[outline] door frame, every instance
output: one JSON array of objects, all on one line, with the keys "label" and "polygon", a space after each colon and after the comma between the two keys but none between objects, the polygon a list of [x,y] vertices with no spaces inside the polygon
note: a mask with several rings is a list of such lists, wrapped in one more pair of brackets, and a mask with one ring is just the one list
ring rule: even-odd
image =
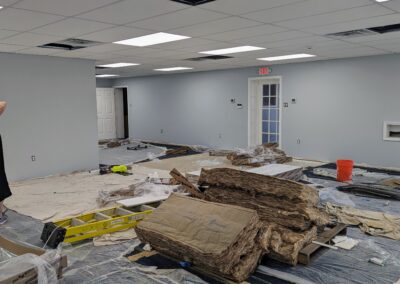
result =
[{"label": "door frame", "polygon": [[[283,99],[283,86],[282,82],[283,80],[282,76],[265,76],[261,77],[256,77],[248,78],[248,145],[249,147],[262,144],[262,112],[261,110],[262,106],[262,97],[257,99],[258,93],[257,86],[261,83],[272,80],[279,80],[279,117],[279,149],[283,148],[282,147],[282,121]],[[261,118],[261,119],[258,119],[258,127],[257,133],[254,133],[254,129],[251,124],[254,116]],[[257,142],[252,137],[256,135],[257,134]],[[255,105],[251,102],[256,101]],[[256,114],[254,114],[254,111],[259,112]],[[252,100],[255,96],[256,100]]]}]

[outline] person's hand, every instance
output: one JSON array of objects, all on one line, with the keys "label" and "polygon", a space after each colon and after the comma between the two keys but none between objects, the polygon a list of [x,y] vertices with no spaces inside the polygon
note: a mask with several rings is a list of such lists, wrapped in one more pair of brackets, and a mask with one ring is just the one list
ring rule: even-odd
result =
[{"label": "person's hand", "polygon": [[0,115],[5,111],[7,104],[8,103],[4,101],[0,101]]}]

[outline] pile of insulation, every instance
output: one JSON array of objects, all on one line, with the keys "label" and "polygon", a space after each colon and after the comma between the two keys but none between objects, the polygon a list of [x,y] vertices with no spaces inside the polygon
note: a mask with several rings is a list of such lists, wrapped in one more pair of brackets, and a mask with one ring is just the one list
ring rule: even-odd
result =
[{"label": "pile of insulation", "polygon": [[249,274],[255,270],[261,257],[264,252],[258,240],[261,229],[261,225],[258,215],[255,210],[225,204],[208,202],[200,199],[191,198],[173,194],[150,215],[138,224],[135,230],[140,240],[145,243],[149,243],[154,249],[163,254],[181,261],[186,261],[202,269],[236,281],[242,281],[248,278]]},{"label": "pile of insulation", "polygon": [[267,164],[276,163],[282,164],[283,163],[291,162],[292,158],[287,156],[285,152],[279,149],[278,148],[278,144],[274,143],[268,143],[262,145],[247,149],[238,149],[228,154],[227,157],[231,161],[233,165],[240,166],[245,166],[258,167],[263,166]]},{"label": "pile of insulation", "polygon": [[317,228],[325,226],[329,221],[329,215],[322,210],[318,208],[319,198],[317,191],[309,186],[293,181],[226,168],[218,168],[220,169],[202,170],[198,185],[203,189],[204,200],[240,206],[256,210],[263,224],[263,236],[261,242],[264,249],[270,258],[293,265],[297,264],[299,250],[317,238]]}]

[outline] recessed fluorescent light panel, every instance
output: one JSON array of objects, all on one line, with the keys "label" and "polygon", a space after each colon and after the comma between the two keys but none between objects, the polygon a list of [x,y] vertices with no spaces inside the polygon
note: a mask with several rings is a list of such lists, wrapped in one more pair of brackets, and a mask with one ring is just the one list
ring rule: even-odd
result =
[{"label": "recessed fluorescent light panel", "polygon": [[236,53],[247,52],[260,50],[264,50],[266,48],[261,47],[249,46],[239,46],[237,47],[222,49],[208,51],[198,52],[203,54],[220,55]]},{"label": "recessed fluorescent light panel", "polygon": [[315,57],[315,55],[307,54],[294,54],[290,55],[279,56],[263,58],[258,58],[258,60],[269,61],[279,61],[284,60],[297,59],[304,58]]},{"label": "recessed fluorescent light panel", "polygon": [[111,68],[118,68],[122,67],[135,66],[140,64],[136,63],[111,63],[113,64],[98,65],[98,67]]},{"label": "recessed fluorescent light panel", "polygon": [[143,36],[129,39],[115,42],[114,43],[118,44],[134,46],[141,47],[149,46],[158,44],[170,42],[177,41],[190,38],[191,37],[185,36],[172,34],[168,33],[161,32]]},{"label": "recessed fluorescent light panel", "polygon": [[160,71],[167,72],[174,71],[189,70],[194,68],[188,67],[169,67],[171,68],[167,68],[153,69],[156,71]]},{"label": "recessed fluorescent light panel", "polygon": [[0,5],[0,10],[3,9],[2,5],[1,7]]},{"label": "recessed fluorescent light panel", "polygon": [[374,0],[377,2],[386,2],[391,0]]},{"label": "recessed fluorescent light panel", "polygon": [[108,78],[113,77],[117,77],[120,75],[110,74],[99,74],[101,75],[96,75],[97,78]]}]

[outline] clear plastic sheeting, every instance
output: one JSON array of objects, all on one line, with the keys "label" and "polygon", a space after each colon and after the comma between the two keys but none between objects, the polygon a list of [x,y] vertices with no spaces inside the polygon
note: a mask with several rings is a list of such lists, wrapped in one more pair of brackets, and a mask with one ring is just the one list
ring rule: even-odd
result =
[{"label": "clear plastic sheeting", "polygon": [[55,268],[48,262],[47,262],[45,257],[41,257],[33,254],[25,254],[20,256],[14,257],[4,262],[0,263],[0,280],[9,278],[27,270],[34,268],[37,273],[37,283],[44,284],[48,284],[57,283],[57,276]]},{"label": "clear plastic sheeting", "polygon": [[349,195],[345,193],[339,191],[335,188],[327,187],[329,188],[324,188],[319,190],[319,194],[320,200],[323,204],[324,203],[330,202],[335,204],[349,206],[353,207],[356,205],[355,204],[351,199]]},{"label": "clear plastic sheeting", "polygon": [[128,260],[125,256],[133,251],[136,246],[140,244],[140,241],[136,239],[122,244],[110,246],[95,247],[90,243],[85,243],[73,245],[65,245],[64,250],[68,253],[69,265],[64,274],[64,278],[59,282],[64,284],[89,283],[135,283],[158,284],[162,283],[171,284],[183,283],[200,284],[206,283],[196,276],[182,269],[160,270],[155,267],[147,267]]},{"label": "clear plastic sheeting", "polygon": [[202,167],[214,167],[222,164],[222,162],[220,160],[216,159],[211,159],[207,160],[200,160],[196,161],[196,164]]},{"label": "clear plastic sheeting", "polygon": [[182,186],[178,185],[174,185],[154,184],[149,182],[145,182],[134,188],[134,195],[135,197],[139,196],[154,197],[160,196],[169,195],[172,193],[182,193],[184,192],[184,188]]},{"label": "clear plastic sheeting", "polygon": [[4,261],[6,261],[16,256],[17,255],[15,255],[7,250],[4,249],[0,247],[0,263]]},{"label": "clear plastic sheeting", "polygon": [[200,145],[189,145],[188,147],[192,150],[199,153],[205,152],[209,150],[210,148],[206,146]]},{"label": "clear plastic sheeting", "polygon": [[147,160],[152,160],[165,155],[166,148],[147,144],[147,148],[143,148],[136,150],[128,150],[128,147],[134,147],[138,144],[129,144],[113,148],[99,149],[100,164],[109,165],[128,165]]},{"label": "clear plastic sheeting", "polygon": [[[397,241],[384,238],[367,236],[357,228],[348,228],[348,236],[361,241],[359,245],[350,250],[344,250],[342,249],[334,250],[323,248],[312,256],[312,263],[307,266],[299,265],[295,267],[291,267],[277,262],[269,261],[264,261],[262,265],[281,271],[289,273],[319,284],[346,284],[350,283],[363,284],[392,284],[400,278],[400,266],[398,262],[400,258],[400,247]],[[387,259],[383,267],[369,262],[369,259],[374,257]]]}]

